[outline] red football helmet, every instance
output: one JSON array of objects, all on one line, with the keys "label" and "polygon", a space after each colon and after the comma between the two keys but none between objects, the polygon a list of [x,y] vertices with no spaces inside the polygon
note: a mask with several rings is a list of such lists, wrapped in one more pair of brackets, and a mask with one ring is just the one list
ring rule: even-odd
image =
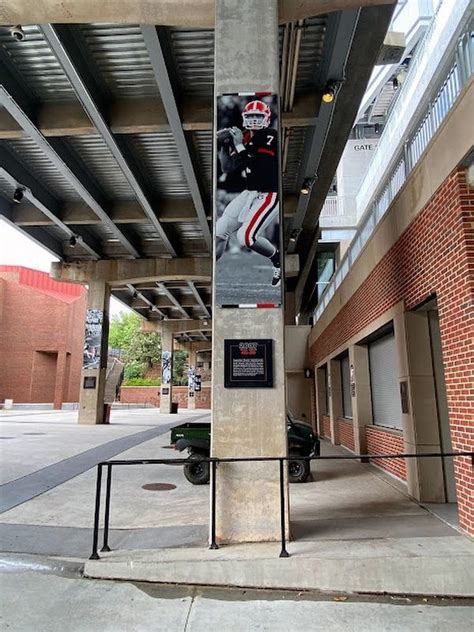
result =
[{"label": "red football helmet", "polygon": [[270,107],[260,100],[255,100],[248,103],[245,107],[242,113],[243,123],[243,128],[250,130],[260,130],[268,127],[270,123],[271,113]]}]

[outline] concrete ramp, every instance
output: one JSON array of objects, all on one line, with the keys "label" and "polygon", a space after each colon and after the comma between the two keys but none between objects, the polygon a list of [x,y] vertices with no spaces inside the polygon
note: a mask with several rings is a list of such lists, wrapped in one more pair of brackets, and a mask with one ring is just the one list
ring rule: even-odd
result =
[{"label": "concrete ramp", "polygon": [[279,543],[249,544],[225,546],[215,551],[199,548],[191,548],[110,552],[97,561],[87,561],[84,574],[89,577],[180,584],[330,591],[350,593],[381,593],[414,595],[470,597],[474,596],[474,544],[463,536],[445,537],[386,539],[355,541],[296,542],[289,545],[290,558],[279,559]]}]

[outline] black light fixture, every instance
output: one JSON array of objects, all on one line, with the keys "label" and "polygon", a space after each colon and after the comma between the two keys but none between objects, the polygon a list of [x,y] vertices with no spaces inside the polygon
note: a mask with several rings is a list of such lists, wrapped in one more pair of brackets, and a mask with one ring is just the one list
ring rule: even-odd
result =
[{"label": "black light fixture", "polygon": [[19,204],[20,204],[23,199],[24,195],[24,189],[20,187],[17,187],[13,195],[13,202]]},{"label": "black light fixture", "polygon": [[334,98],[335,98],[336,94],[337,87],[335,82],[333,81],[329,81],[326,85],[323,92],[322,97],[323,102],[328,104],[333,102]]},{"label": "black light fixture", "polygon": [[305,195],[309,195],[314,184],[314,178],[305,178],[305,179],[300,190],[301,194]]},{"label": "black light fixture", "polygon": [[296,228],[292,230],[290,235],[289,240],[292,243],[296,243],[297,240],[300,232],[301,232],[301,229]]},{"label": "black light fixture", "polygon": [[69,240],[69,244],[73,249],[77,244],[78,240],[77,236],[73,234],[70,238]]}]

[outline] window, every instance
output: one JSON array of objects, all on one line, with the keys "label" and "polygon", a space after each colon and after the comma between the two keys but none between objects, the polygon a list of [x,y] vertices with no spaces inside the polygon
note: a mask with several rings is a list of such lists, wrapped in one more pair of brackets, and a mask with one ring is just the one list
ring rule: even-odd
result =
[{"label": "window", "polygon": [[340,360],[341,371],[342,401],[343,407],[343,416],[346,418],[353,419],[352,402],[350,379],[350,369],[349,356],[347,355]]}]

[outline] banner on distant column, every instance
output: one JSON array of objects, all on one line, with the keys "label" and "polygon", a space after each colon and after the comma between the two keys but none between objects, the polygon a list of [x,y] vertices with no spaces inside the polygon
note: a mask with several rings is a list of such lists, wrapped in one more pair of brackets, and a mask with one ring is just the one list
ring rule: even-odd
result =
[{"label": "banner on distant column", "polygon": [[217,97],[217,158],[215,221],[215,304],[222,307],[279,307],[282,303],[281,232],[280,225],[281,207],[279,198],[280,182],[278,102],[277,95],[265,93],[224,95]]}]

